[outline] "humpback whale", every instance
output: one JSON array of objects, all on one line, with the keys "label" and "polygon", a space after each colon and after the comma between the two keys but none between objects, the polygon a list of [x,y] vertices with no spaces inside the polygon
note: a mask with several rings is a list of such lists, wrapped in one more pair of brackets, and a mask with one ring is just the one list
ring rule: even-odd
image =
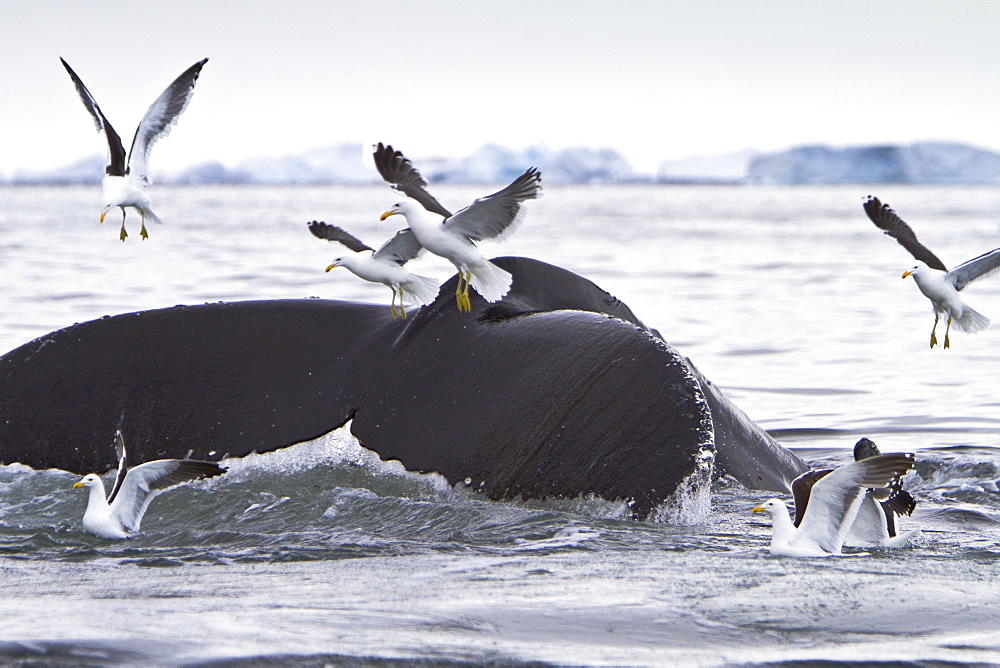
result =
[{"label": "humpback whale", "polygon": [[530,259],[504,256],[493,261],[515,277],[510,292],[496,304],[471,294],[472,314],[458,312],[447,288],[457,288],[458,275],[452,277],[435,301],[407,320],[392,319],[383,305],[316,299],[252,301],[183,306],[112,316],[77,324],[40,337],[0,357],[0,462],[85,473],[107,467],[107,440],[117,429],[130,434],[130,449],[138,461],[187,457],[210,460],[278,449],[320,436],[347,423],[362,445],[415,471],[436,471],[454,484],[464,482],[491,499],[594,496],[627,502],[634,519],[652,518],[681,491],[713,472],[729,474],[750,488],[788,492],[790,481],[808,467],[749,419],[654,330],[647,328],[624,303],[573,272]]}]

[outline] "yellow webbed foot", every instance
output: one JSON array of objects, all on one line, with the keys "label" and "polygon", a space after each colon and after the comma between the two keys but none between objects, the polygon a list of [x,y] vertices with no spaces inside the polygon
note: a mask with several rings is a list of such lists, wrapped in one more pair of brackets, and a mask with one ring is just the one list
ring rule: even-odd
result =
[{"label": "yellow webbed foot", "polygon": [[140,233],[142,239],[148,239],[148,234],[144,224],[143,222]]},{"label": "yellow webbed foot", "polygon": [[471,312],[471,302],[469,296],[470,284],[472,276],[470,273],[464,275],[464,285],[462,291],[461,298],[464,305],[464,311]]},{"label": "yellow webbed foot", "polygon": [[128,235],[126,231],[124,225],[123,225],[120,230],[120,239],[123,243]]},{"label": "yellow webbed foot", "polygon": [[943,348],[946,349],[950,348],[950,338],[948,334],[945,335],[945,336]]},{"label": "yellow webbed foot", "polygon": [[932,348],[936,346],[938,342],[936,335],[933,331],[930,340],[930,347]]}]

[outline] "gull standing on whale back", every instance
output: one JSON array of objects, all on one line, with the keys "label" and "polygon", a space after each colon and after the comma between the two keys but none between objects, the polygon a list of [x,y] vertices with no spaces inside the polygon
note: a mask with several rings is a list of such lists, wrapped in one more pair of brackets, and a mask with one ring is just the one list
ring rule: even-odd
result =
[{"label": "gull standing on whale back", "polygon": [[139,530],[142,518],[151,501],[161,493],[173,487],[193,480],[221,475],[228,470],[215,463],[196,460],[167,459],[150,461],[131,468],[127,467],[127,456],[122,435],[119,430],[115,436],[115,445],[118,461],[118,470],[111,494],[106,499],[103,482],[98,475],[90,473],[74,484],[73,488],[86,487],[90,488],[88,504],[82,522],[84,529],[93,534],[103,538],[125,538]]},{"label": "gull standing on whale back", "polygon": [[308,222],[309,231],[318,238],[342,244],[348,253],[337,258],[326,268],[327,272],[338,266],[343,266],[363,280],[384,284],[392,290],[391,312],[394,320],[397,315],[395,300],[398,293],[400,303],[399,314],[403,319],[407,318],[404,303],[405,298],[419,305],[429,304],[436,298],[439,290],[438,281],[411,273],[402,266],[417,256],[424,250],[410,230],[402,230],[376,251],[340,227],[317,221]]},{"label": "gull standing on whale back", "polygon": [[480,198],[453,215],[425,190],[426,183],[410,162],[400,152],[379,143],[375,150],[375,162],[380,173],[389,184],[407,196],[381,215],[380,221],[397,214],[403,216],[419,243],[429,251],[450,261],[459,272],[456,296],[459,311],[471,311],[469,285],[488,302],[497,302],[510,290],[512,275],[488,261],[477,248],[475,242],[488,239],[502,240],[515,231],[523,221],[525,214],[522,202],[540,197],[541,175],[535,167],[530,168],[505,188],[491,195]]},{"label": "gull standing on whale back", "polygon": [[917,240],[916,233],[886,204],[882,204],[877,197],[869,196],[863,205],[865,212],[875,225],[894,238],[917,259],[918,263],[903,273],[902,278],[912,276],[921,292],[932,302],[935,318],[930,339],[931,349],[937,344],[936,330],[941,314],[947,314],[948,318],[943,348],[950,348],[950,327],[954,324],[961,331],[973,333],[986,329],[990,323],[989,319],[966,305],[959,294],[968,284],[991,275],[1000,268],[1000,247],[968,261],[949,271],[941,260]]},{"label": "gull standing on whale back", "polygon": [[125,225],[126,206],[139,211],[142,220],[141,235],[143,239],[148,238],[145,223],[146,217],[157,223],[162,222],[151,209],[151,200],[143,189],[152,183],[149,167],[149,154],[154,143],[162,137],[166,136],[190,101],[196,81],[207,58],[194,64],[172,82],[151,105],[138,125],[127,159],[120,137],[105,117],[94,98],[78,76],[64,59],[60,59],[71,78],[84,105],[93,117],[98,131],[104,131],[109,147],[109,158],[102,184],[103,188],[102,210],[100,216],[101,223],[109,211],[116,206],[122,210],[120,238],[123,243],[127,236]]},{"label": "gull standing on whale back", "polygon": [[785,504],[779,499],[773,498],[754,508],[753,513],[768,513],[772,522],[771,554],[775,556],[804,557],[825,557],[839,555],[852,525],[866,496],[867,489],[893,486],[914,465],[914,455],[907,453],[893,453],[870,457],[838,467],[815,482],[810,493],[808,506],[798,528],[793,524]]}]

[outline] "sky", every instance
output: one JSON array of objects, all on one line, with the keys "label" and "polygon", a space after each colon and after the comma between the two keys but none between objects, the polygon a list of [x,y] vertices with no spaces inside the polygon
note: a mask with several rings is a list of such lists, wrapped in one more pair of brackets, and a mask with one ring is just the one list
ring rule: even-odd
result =
[{"label": "sky", "polygon": [[191,104],[169,136],[153,148],[151,169],[175,170],[211,159],[232,166],[246,158],[279,156],[346,142],[391,143],[412,158],[465,155],[490,142],[521,150],[528,146],[614,148],[640,171],[654,172],[660,161],[746,150],[773,151],[803,144],[851,145],[943,140],[1000,150],[1000,2],[989,0],[686,1],[440,0],[360,2],[184,0],[171,1],[1,0],[0,5],[0,174],[62,166],[106,149],[58,59],[64,57],[84,81],[127,146],[144,111],[169,82],[197,60],[208,57]]}]

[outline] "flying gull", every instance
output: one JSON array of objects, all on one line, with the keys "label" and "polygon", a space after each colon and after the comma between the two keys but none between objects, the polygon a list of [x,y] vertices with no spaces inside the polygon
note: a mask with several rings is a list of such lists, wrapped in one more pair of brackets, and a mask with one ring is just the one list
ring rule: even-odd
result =
[{"label": "flying gull", "polygon": [[438,294],[439,285],[436,280],[411,273],[403,265],[418,256],[423,249],[410,230],[402,230],[376,251],[340,227],[317,221],[313,221],[307,224],[309,229],[316,237],[341,244],[347,249],[347,253],[337,258],[326,268],[327,272],[336,267],[343,266],[363,280],[384,284],[392,290],[391,312],[394,319],[397,315],[395,300],[398,294],[400,303],[398,313],[403,319],[407,317],[404,305],[404,299],[420,305],[432,303]]},{"label": "flying gull", "polygon": [[[916,501],[902,486],[901,480],[888,487],[868,490],[845,540],[845,545],[863,547],[875,546],[882,547],[903,547],[918,531],[914,530],[900,535],[897,530],[896,515],[911,515],[916,506]],[[791,485],[795,508],[795,519],[793,523],[797,528],[801,522],[809,503],[811,491],[816,482],[835,469],[820,469],[806,472],[793,480]],[[881,454],[875,443],[863,437],[854,446],[855,462]]]},{"label": "flying gull", "polygon": [[107,139],[109,148],[109,158],[103,181],[103,199],[100,217],[101,223],[112,208],[120,207],[123,215],[120,238],[123,243],[127,236],[125,225],[126,206],[139,212],[142,220],[141,237],[148,238],[144,221],[148,218],[157,223],[162,222],[151,209],[151,200],[143,189],[152,183],[149,167],[149,156],[153,144],[162,137],[166,136],[188,104],[193,94],[194,85],[207,58],[194,64],[172,82],[151,105],[138,125],[127,159],[120,137],[105,117],[94,98],[82,81],[65,60],[60,59],[71,78],[84,105],[93,117],[98,131],[103,131]]},{"label": "flying gull", "polygon": [[489,239],[502,240],[515,231],[523,221],[525,214],[522,202],[540,196],[541,174],[536,168],[530,168],[505,188],[491,195],[480,198],[453,215],[425,190],[426,182],[408,159],[390,146],[379,145],[375,148],[375,162],[380,173],[387,182],[406,196],[381,215],[382,221],[393,215],[402,215],[419,243],[429,251],[450,261],[460,273],[456,295],[458,310],[470,311],[469,290],[470,285],[488,302],[497,302],[509,291],[512,281],[511,274],[486,260],[474,242]]},{"label": "flying gull", "polygon": [[792,522],[785,504],[779,499],[773,498],[754,508],[753,513],[768,513],[772,523],[771,554],[777,556],[802,557],[825,557],[839,555],[846,538],[865,498],[867,488],[879,488],[893,486],[914,464],[913,454],[894,453],[874,456],[838,467],[815,482],[810,493],[808,506],[798,527]]},{"label": "flying gull", "polygon": [[228,470],[215,463],[195,460],[166,459],[147,462],[131,468],[127,467],[127,456],[123,438],[119,430],[115,436],[115,445],[118,461],[118,470],[111,494],[105,499],[105,489],[101,478],[95,474],[88,474],[74,484],[73,488],[86,487],[90,488],[88,505],[82,520],[84,530],[103,538],[125,538],[139,530],[142,517],[152,500],[161,493],[177,485],[198,479],[221,475]]},{"label": "flying gull", "polygon": [[953,322],[959,330],[969,333],[981,331],[989,326],[990,320],[966,305],[959,294],[968,284],[992,274],[1000,268],[1000,247],[968,261],[949,271],[941,260],[917,240],[916,233],[886,204],[882,204],[877,197],[869,196],[863,206],[869,218],[886,234],[896,239],[919,262],[902,274],[902,278],[912,276],[921,292],[932,302],[935,318],[930,339],[930,347],[937,345],[936,328],[942,313],[948,316],[943,348],[950,348],[949,332]]}]

